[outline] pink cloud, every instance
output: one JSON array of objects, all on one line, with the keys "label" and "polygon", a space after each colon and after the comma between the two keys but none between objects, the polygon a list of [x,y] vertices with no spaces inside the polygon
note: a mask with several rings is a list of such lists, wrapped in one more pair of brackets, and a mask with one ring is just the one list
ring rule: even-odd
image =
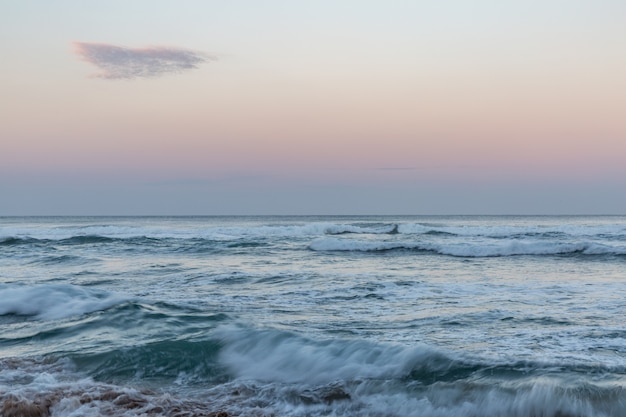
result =
[{"label": "pink cloud", "polygon": [[156,47],[132,48],[100,43],[74,42],[74,52],[84,60],[98,67],[102,72],[94,76],[106,79],[128,79],[156,77],[172,73],[178,73],[197,68],[200,64],[217,60],[217,57],[194,51],[180,48],[168,47]]}]

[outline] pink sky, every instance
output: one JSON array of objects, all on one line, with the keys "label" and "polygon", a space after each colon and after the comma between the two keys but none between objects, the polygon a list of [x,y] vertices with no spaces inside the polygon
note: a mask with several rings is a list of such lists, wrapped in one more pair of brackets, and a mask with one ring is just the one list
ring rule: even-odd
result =
[{"label": "pink sky", "polygon": [[[0,85],[0,187],[7,199],[0,206],[0,214],[77,214],[72,206],[85,214],[141,214],[226,214],[240,211],[243,203],[253,215],[255,204],[265,212],[307,214],[311,211],[351,213],[350,201],[337,203],[334,195],[353,196],[355,213],[493,212],[496,206],[507,212],[626,212],[626,181],[626,25],[626,6],[607,0],[594,2],[572,1],[528,2],[524,9],[481,0],[472,7],[460,1],[438,6],[428,2],[349,2],[353,9],[322,2],[307,7],[270,1],[266,8],[229,6],[216,2],[191,2],[183,9],[141,1],[121,15],[125,3],[114,1],[94,12],[78,1],[61,1],[58,8],[32,1],[2,6],[0,42],[7,58]],[[85,187],[110,202],[110,206],[84,204]],[[164,205],[168,212],[158,213],[159,198],[188,200],[194,205]],[[480,190],[483,201],[462,206],[470,189]],[[233,207],[197,195],[227,195]],[[561,193],[561,203],[542,204],[545,194]],[[263,190],[276,203],[260,202]],[[118,18],[126,24],[114,30]],[[131,208],[123,204],[135,195]],[[188,184],[174,190],[172,184]]]}]

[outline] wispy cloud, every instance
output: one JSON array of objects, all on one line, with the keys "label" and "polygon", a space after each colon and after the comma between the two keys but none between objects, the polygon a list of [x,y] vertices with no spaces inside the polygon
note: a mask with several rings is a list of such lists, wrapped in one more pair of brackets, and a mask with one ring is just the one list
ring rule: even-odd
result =
[{"label": "wispy cloud", "polygon": [[94,76],[106,79],[128,79],[152,77],[156,77],[172,73],[178,73],[197,68],[200,64],[217,60],[218,57],[199,52],[180,48],[168,47],[156,47],[132,48],[100,43],[74,42],[74,52],[84,60],[98,67],[102,72]]}]

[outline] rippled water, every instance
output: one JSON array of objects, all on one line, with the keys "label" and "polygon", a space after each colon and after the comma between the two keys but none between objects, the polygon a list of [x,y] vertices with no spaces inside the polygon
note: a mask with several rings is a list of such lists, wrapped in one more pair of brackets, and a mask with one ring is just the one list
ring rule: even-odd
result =
[{"label": "rippled water", "polygon": [[230,415],[455,416],[626,416],[626,217],[435,217],[270,217],[0,218],[0,398],[6,415],[18,407],[37,406],[56,416],[91,415],[205,415],[222,411]]}]

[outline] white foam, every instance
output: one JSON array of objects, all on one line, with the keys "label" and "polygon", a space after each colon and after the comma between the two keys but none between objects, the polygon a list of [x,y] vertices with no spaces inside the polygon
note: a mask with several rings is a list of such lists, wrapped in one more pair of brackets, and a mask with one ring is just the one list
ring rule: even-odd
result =
[{"label": "white foam", "polygon": [[364,416],[392,415],[396,416],[451,417],[482,416],[486,417],[505,416],[525,417],[530,416],[572,416],[607,417],[612,414],[604,414],[600,409],[618,408],[623,411],[619,401],[594,407],[590,398],[579,398],[572,392],[564,391],[555,381],[536,382],[527,387],[512,389],[495,388],[488,386],[464,384],[435,385],[420,395],[397,392],[369,393],[358,398],[363,402]]},{"label": "white foam", "polygon": [[[76,373],[65,359],[54,363],[48,360],[39,361],[35,360],[8,359],[0,361],[0,404],[9,408],[11,415],[49,415],[57,417],[102,416],[122,416],[126,417],[151,416],[192,415],[208,415],[216,410],[214,405],[178,398],[169,394],[136,389],[97,382]],[[29,412],[35,407],[39,412]],[[27,410],[20,414],[19,409]]]},{"label": "white foam", "polygon": [[67,284],[56,284],[52,285],[23,286],[7,285],[0,285],[0,315],[11,314],[31,316],[44,320],[51,320],[60,319],[106,309],[123,302],[129,298],[99,290],[89,289]]}]

